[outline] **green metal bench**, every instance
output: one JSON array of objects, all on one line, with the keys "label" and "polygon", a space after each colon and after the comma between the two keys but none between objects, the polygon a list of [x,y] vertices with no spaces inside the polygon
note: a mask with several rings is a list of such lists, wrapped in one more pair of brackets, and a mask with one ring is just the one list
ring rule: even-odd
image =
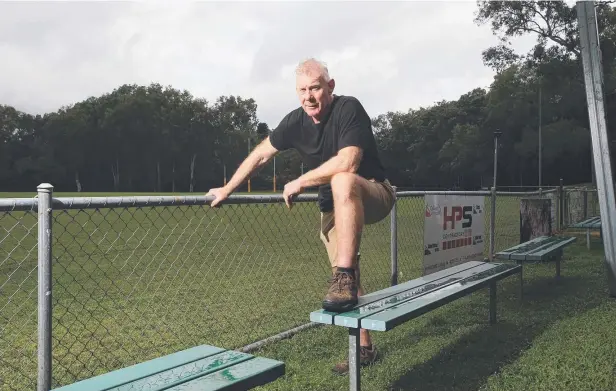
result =
[{"label": "green metal bench", "polygon": [[[576,237],[548,236],[541,236],[508,249],[494,254],[494,259],[499,260],[507,260],[514,261],[521,266],[525,263],[529,263],[548,262],[555,261],[556,265],[556,279],[560,278],[560,274],[563,249],[570,244],[576,241]],[[523,293],[523,270],[520,273],[520,292]]]},{"label": "green metal bench", "polygon": [[191,391],[218,390],[247,390],[270,382],[285,374],[285,364],[281,362],[248,354],[207,345],[201,345],[195,347],[117,370],[58,388],[52,391]]},{"label": "green metal bench", "polygon": [[596,216],[582,221],[575,224],[570,225],[570,228],[586,229],[586,236],[587,248],[590,249],[590,234],[591,230],[599,230],[601,236],[601,220],[600,216]]},{"label": "green metal bench", "polygon": [[521,267],[517,265],[471,261],[447,269],[372,293],[360,297],[357,305],[351,311],[342,313],[329,312],[321,309],[310,313],[310,320],[317,323],[341,326],[348,329],[349,337],[349,363],[350,391],[360,391],[359,340],[360,328],[379,331],[388,331],[403,323],[480,289],[489,286],[490,293],[489,316],[490,325],[496,322],[496,282],[521,271]]}]

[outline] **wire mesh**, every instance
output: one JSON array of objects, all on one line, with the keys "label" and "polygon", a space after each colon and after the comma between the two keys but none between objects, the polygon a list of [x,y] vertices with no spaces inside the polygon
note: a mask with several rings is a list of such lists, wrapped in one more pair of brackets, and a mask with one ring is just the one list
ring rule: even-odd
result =
[{"label": "wire mesh", "polygon": [[37,213],[30,211],[0,212],[0,390],[18,391],[35,389],[37,368],[36,356],[37,342]]},{"label": "wire mesh", "polygon": [[565,227],[579,222],[585,219],[599,215],[599,209],[597,193],[596,189],[580,188],[569,188],[564,190],[564,223]]},{"label": "wire mesh", "polygon": [[519,244],[521,240],[520,223],[520,213],[521,203],[523,199],[534,198],[550,199],[551,234],[555,234],[562,230],[566,225],[564,219],[565,214],[561,212],[562,207],[561,198],[561,194],[557,189],[553,189],[540,193],[515,193],[497,194],[496,201],[495,232],[495,252]]},{"label": "wire mesh", "polygon": [[189,206],[63,210],[55,212],[54,223],[53,380],[55,385],[67,384],[96,374],[204,343],[233,349],[306,322],[307,313],[315,308],[325,290],[330,269],[325,250],[318,239],[319,216],[313,205],[297,203],[290,212],[281,204],[242,204],[213,209],[208,206]]},{"label": "wire mesh", "polygon": [[[122,197],[113,197],[97,203],[87,199],[73,199],[71,203],[53,202],[52,300],[52,388],[204,343],[230,349],[235,349],[306,323],[310,312],[320,307],[331,271],[326,251],[319,238],[319,211],[313,202],[299,202],[290,210],[282,203],[263,196],[263,202],[233,203],[214,209],[202,204],[157,204],[150,201],[122,202]],[[33,211],[0,213],[0,269],[0,390],[35,389],[37,360],[37,215]],[[408,195],[397,199],[397,228],[398,282],[404,282],[422,275],[424,216],[424,195]],[[361,245],[362,285],[369,292],[389,286],[391,269],[390,216],[364,228]],[[496,196],[495,251],[519,244],[519,211],[522,194]],[[485,238],[490,232],[490,196],[485,196]],[[483,253],[488,257],[489,243],[486,239]]]},{"label": "wire mesh", "polygon": [[[495,252],[509,248],[520,243],[520,205],[523,195],[497,195],[496,200],[496,204],[494,246]],[[488,210],[487,214],[492,213]]]},{"label": "wire mesh", "polygon": [[422,264],[424,249],[423,243],[424,239],[424,216],[425,210],[424,197],[419,195],[398,197],[397,202],[397,227],[398,249],[398,282],[400,283],[422,276]]},{"label": "wire mesh", "polygon": [[[423,195],[411,195],[398,198],[397,203],[398,217],[397,221],[398,239],[398,260],[399,282],[407,281],[422,276],[423,272],[424,234],[424,221],[425,203]],[[498,195],[496,199],[495,230],[495,251],[497,251],[519,244],[520,237],[519,226],[519,215],[521,195]],[[489,258],[489,243],[491,212],[490,196],[484,196],[484,248],[483,253],[485,258]]]},{"label": "wire mesh", "polygon": [[586,189],[587,196],[586,217],[593,217],[600,216],[600,211],[598,193],[596,189]]},{"label": "wire mesh", "polygon": [[567,189],[563,191],[564,202],[564,206],[563,221],[565,227],[576,222],[583,220],[584,213],[583,209],[583,193],[581,190],[573,189]]}]

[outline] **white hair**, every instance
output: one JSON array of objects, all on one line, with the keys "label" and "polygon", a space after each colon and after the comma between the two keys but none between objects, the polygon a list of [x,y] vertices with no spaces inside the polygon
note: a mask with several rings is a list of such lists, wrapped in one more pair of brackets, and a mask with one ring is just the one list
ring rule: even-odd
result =
[{"label": "white hair", "polygon": [[314,58],[309,58],[300,62],[296,68],[295,74],[298,75],[313,73],[315,70],[319,76],[323,78],[325,82],[329,82],[330,80],[329,72],[326,64],[325,63]]}]

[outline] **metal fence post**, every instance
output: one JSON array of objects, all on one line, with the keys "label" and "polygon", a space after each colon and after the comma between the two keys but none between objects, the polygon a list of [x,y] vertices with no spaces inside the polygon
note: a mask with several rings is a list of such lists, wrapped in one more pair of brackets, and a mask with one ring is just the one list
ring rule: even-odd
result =
[{"label": "metal fence post", "polygon": [[52,300],[52,270],[51,266],[52,252],[52,201],[53,185],[44,182],[37,187],[38,193],[38,372],[37,391],[49,391],[51,388],[51,366],[52,356],[51,352]]},{"label": "metal fence post", "polygon": [[559,204],[560,202],[559,209],[560,209],[559,213],[558,226],[558,230],[561,231],[565,225],[564,223],[565,215],[565,209],[566,207],[568,211],[568,206],[565,198],[566,198],[564,190],[563,181],[562,177],[561,179],[560,177],[559,191],[560,195]]},{"label": "metal fence post", "polygon": [[583,220],[586,220],[588,217],[588,210],[587,212],[588,204],[588,191],[586,187],[584,187],[582,191],[583,201]]},{"label": "metal fence post", "polygon": [[489,246],[490,244],[489,255],[489,262],[493,261],[494,252],[495,248],[495,224],[496,202],[496,187],[491,187],[491,205],[490,228],[490,239]]},{"label": "metal fence post", "polygon": [[392,209],[390,213],[391,225],[390,232],[391,236],[390,240],[391,260],[391,286],[397,285],[398,281],[398,269],[397,246],[397,188],[393,186],[395,195]]},{"label": "metal fence post", "polygon": [[490,239],[489,262],[493,261],[494,249],[495,218],[496,202],[497,171],[498,161],[498,138],[503,133],[497,130],[494,134],[494,151],[493,174],[493,185],[491,191],[491,209],[490,232]]},{"label": "metal fence post", "polygon": [[562,215],[563,207],[565,204],[565,194],[561,186],[556,188],[556,198],[554,208],[556,211],[555,217],[556,219],[556,227],[553,228],[558,232],[562,226]]}]

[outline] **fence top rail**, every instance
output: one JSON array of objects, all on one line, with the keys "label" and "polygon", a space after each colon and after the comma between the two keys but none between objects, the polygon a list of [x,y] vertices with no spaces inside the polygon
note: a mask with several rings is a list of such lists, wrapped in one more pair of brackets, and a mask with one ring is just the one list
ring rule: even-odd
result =
[{"label": "fence top rail", "polygon": [[[136,207],[207,205],[215,198],[211,196],[200,195],[202,196],[122,196],[100,197],[56,197],[52,198],[52,208],[61,210],[76,209],[114,208]],[[38,197],[32,198],[0,198],[0,211],[37,211],[38,207]],[[223,205],[231,204],[280,203],[284,203],[284,199],[280,193],[275,195],[231,195],[228,199],[223,202]],[[318,198],[318,194],[302,194],[294,198],[294,203],[307,202],[315,202]]]},{"label": "fence top rail", "polygon": [[496,194],[498,196],[536,196],[556,193],[559,191],[556,189],[551,189],[549,190],[544,190],[540,192],[539,191],[525,192],[517,192],[497,191]]},{"label": "fence top rail", "polygon": [[[184,195],[180,196],[151,196],[72,197],[52,197],[52,208],[61,210],[78,209],[113,208],[136,207],[172,206],[198,206],[207,205],[213,200],[212,196],[201,195],[197,196]],[[285,203],[282,194],[257,194],[251,195],[244,194],[240,195],[231,195],[223,204],[260,204]],[[0,198],[0,211],[38,211],[38,200],[36,196],[31,198]],[[492,192],[487,190],[473,191],[396,191],[397,198],[413,197],[429,195],[490,196]],[[299,195],[294,198],[294,203],[307,202],[316,202],[319,194],[313,193]],[[497,191],[496,196],[535,196],[541,193],[537,191],[529,192],[509,192]],[[556,192],[556,189],[542,191],[541,195]]]},{"label": "fence top rail", "polygon": [[[491,196],[491,191],[487,190],[481,190],[477,191],[399,191],[396,193],[398,198],[418,196],[433,195],[458,195],[465,196],[463,195],[474,196],[480,196],[482,195],[487,196]],[[496,196],[535,196],[548,194],[553,193],[557,193],[559,189],[548,189],[550,190],[534,191],[519,192],[513,191],[509,192],[505,191],[496,191]]]},{"label": "fence top rail", "polygon": [[0,211],[38,211],[38,200],[35,198],[0,198]]},{"label": "fence top rail", "polygon": [[597,190],[596,188],[586,187],[565,187],[564,190],[569,192],[578,191],[593,192],[597,192]]},{"label": "fence top rail", "polygon": [[465,196],[463,195],[473,196],[487,195],[486,196],[492,195],[490,191],[483,190],[479,191],[445,191],[400,191],[396,192],[397,197],[400,198],[417,196],[434,195],[458,195]]}]

